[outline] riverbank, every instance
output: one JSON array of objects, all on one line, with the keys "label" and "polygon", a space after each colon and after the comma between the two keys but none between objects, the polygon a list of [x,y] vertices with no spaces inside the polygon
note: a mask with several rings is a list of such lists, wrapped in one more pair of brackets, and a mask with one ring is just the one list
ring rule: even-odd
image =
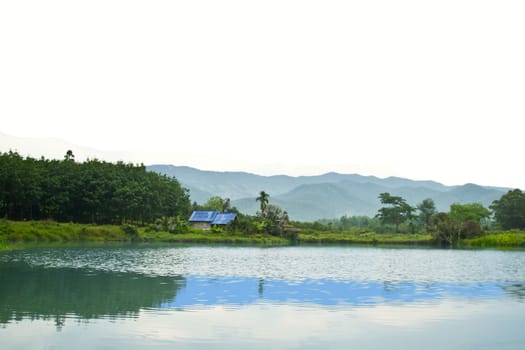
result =
[{"label": "riverbank", "polygon": [[298,238],[298,242],[302,244],[347,244],[370,245],[386,244],[403,245],[433,245],[433,241],[431,235],[427,234],[399,234],[388,233],[380,234],[373,232],[317,232],[319,233],[299,234]]},{"label": "riverbank", "polygon": [[514,230],[512,231],[492,232],[483,236],[471,239],[467,239],[462,241],[462,246],[470,248],[514,248],[518,247],[525,248],[525,232],[523,231]]},{"label": "riverbank", "polygon": [[177,233],[159,232],[142,227],[107,225],[97,225],[66,223],[59,223],[51,221],[27,221],[21,222],[4,220],[0,220],[0,249],[7,249],[11,244],[39,242],[45,243],[62,242],[66,243],[73,242],[146,242],[173,243],[220,244],[253,244],[276,245],[286,245],[290,243],[288,239],[266,234],[232,234],[224,232],[215,232],[190,229],[185,233]]},{"label": "riverbank", "polygon": [[[31,221],[19,222],[4,220],[0,220],[0,250],[7,250],[12,244],[23,243],[45,243],[62,242],[66,243],[79,242],[131,242],[209,244],[254,245],[278,245],[301,244],[327,245],[336,244],[361,245],[436,246],[430,234],[401,234],[354,231],[340,231],[334,232],[326,231],[298,233],[294,241],[283,237],[264,234],[233,234],[221,231],[217,232],[192,229],[185,233],[177,233],[159,232],[147,228],[127,226],[97,225],[66,223],[59,223],[51,221]],[[504,232],[492,232],[486,235],[473,239],[467,239],[460,242],[459,247],[472,248],[525,248],[525,231],[506,231]]]}]

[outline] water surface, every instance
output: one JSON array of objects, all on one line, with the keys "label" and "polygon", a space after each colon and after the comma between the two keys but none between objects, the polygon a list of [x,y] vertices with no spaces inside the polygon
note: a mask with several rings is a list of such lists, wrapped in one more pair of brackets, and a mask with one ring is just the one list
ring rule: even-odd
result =
[{"label": "water surface", "polygon": [[129,247],[37,248],[0,253],[0,334],[3,349],[99,349],[246,348],[341,348],[378,349],[387,346],[392,349],[522,349],[525,345],[525,251],[477,251],[422,249],[391,249],[332,247],[289,247],[267,248],[229,247]]}]

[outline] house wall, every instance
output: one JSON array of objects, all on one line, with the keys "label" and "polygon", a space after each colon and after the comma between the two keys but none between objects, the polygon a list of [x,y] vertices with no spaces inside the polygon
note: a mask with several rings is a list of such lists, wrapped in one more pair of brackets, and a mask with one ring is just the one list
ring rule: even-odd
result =
[{"label": "house wall", "polygon": [[196,228],[204,230],[209,230],[211,229],[211,225],[207,222],[193,222],[192,225],[195,229]]}]

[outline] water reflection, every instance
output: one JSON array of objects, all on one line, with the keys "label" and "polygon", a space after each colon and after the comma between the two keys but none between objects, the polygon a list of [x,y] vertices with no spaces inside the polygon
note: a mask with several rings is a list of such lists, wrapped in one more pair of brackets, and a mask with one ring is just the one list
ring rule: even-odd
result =
[{"label": "water reflection", "polygon": [[48,268],[32,266],[18,262],[19,263],[0,264],[0,323],[8,323],[13,320],[30,319],[54,320],[58,329],[64,325],[66,318],[73,317],[83,320],[95,319],[103,317],[115,318],[122,317],[129,318],[136,317],[141,309],[157,307],[176,297],[177,293],[185,284],[185,279],[181,277],[164,277],[148,276],[135,273],[118,273],[85,269],[61,268]]},{"label": "water reflection", "polygon": [[[69,318],[84,321],[102,318],[111,319],[144,317],[144,311],[207,309],[227,307],[233,309],[261,304],[349,308],[366,307],[370,309],[392,305],[428,305],[451,301],[512,299],[521,303],[525,302],[525,288],[523,270],[525,259],[523,254],[506,254],[499,252],[428,251],[324,248],[320,249],[276,249],[186,248],[182,249],[166,248],[119,248],[75,249],[52,249],[16,251],[0,255],[0,325],[5,325],[13,321],[43,319],[53,321],[59,330]],[[471,267],[488,259],[491,267],[483,273]],[[437,269],[435,260],[425,260],[428,254],[445,266],[446,274]],[[279,270],[279,266],[290,266],[291,260],[304,262],[286,270]],[[308,270],[306,261],[314,261]],[[368,269],[361,266],[370,266],[371,262],[377,264]],[[403,263],[408,259],[414,260],[409,264]],[[396,274],[391,271],[405,271]]]},{"label": "water reflection", "polygon": [[446,299],[495,299],[510,296],[521,301],[525,300],[525,285],[517,283],[487,282],[465,283],[443,282],[416,283],[412,281],[396,282],[372,281],[346,281],[326,279],[285,280],[254,277],[166,276],[153,276],[129,272],[114,272],[77,268],[49,268],[33,266],[21,262],[0,264],[0,323],[8,323],[13,320],[30,319],[53,320],[58,328],[63,326],[67,318],[72,317],[82,320],[102,318],[136,318],[142,309],[185,309],[204,306],[238,306],[262,303],[331,306],[373,306],[395,303],[430,303]]},{"label": "water reflection", "polygon": [[493,282],[459,283],[444,282],[418,283],[410,281],[400,282],[383,282],[371,281],[367,282],[330,280],[326,279],[292,281],[255,278],[186,276],[186,284],[173,299],[161,305],[162,308],[182,308],[198,306],[243,305],[258,303],[270,303],[287,304],[291,303],[327,306],[372,306],[390,303],[418,303],[433,302],[445,299],[492,299],[504,297],[507,295],[519,297],[521,289],[516,289],[516,285],[509,283]]},{"label": "water reflection", "polygon": [[202,247],[177,248],[153,247],[34,248],[0,253],[0,334],[2,349],[89,349],[100,348],[127,349],[253,349],[279,348],[284,349],[379,349],[387,346],[391,349],[522,349],[525,342],[522,324],[525,311],[525,256],[524,252],[315,248],[279,248],[273,249]]},{"label": "water reflection", "polygon": [[516,283],[514,284],[509,284],[503,287],[505,292],[510,296],[513,297],[518,300],[523,301],[525,302],[525,284],[522,284]]}]

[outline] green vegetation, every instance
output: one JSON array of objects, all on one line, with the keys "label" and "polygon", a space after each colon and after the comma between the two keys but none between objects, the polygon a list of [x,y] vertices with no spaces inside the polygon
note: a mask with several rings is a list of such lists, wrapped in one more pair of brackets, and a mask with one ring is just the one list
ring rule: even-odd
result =
[{"label": "green vegetation", "polygon": [[142,236],[145,241],[159,242],[180,243],[214,244],[234,244],[249,245],[253,244],[258,245],[285,245],[290,244],[288,240],[282,237],[259,233],[249,235],[239,234],[233,234],[222,231],[222,232],[199,231],[195,230],[195,231],[187,233],[173,235],[165,232],[147,233]]},{"label": "green vegetation", "polygon": [[395,225],[395,232],[399,232],[399,225],[413,218],[414,208],[407,204],[406,200],[401,197],[397,196],[393,196],[386,192],[380,194],[379,197],[381,204],[387,205],[379,209],[377,216],[382,224],[391,224]]},{"label": "green vegetation", "polygon": [[[64,243],[79,242],[87,243],[92,242],[152,242],[206,244],[231,244],[286,245],[291,243],[306,244],[345,244],[368,245],[416,245],[433,246],[439,243],[432,234],[380,233],[355,228],[344,230],[335,229],[316,223],[290,223],[286,229],[286,233],[279,235],[273,235],[263,232],[255,232],[251,234],[215,228],[210,231],[204,231],[187,227],[184,233],[171,233],[161,228],[157,230],[151,226],[139,227],[128,225],[103,225],[60,223],[49,221],[14,222],[3,219],[0,223],[0,249],[8,249],[8,244],[39,242],[44,243],[60,242]],[[525,247],[525,231],[498,231],[474,238],[467,238],[459,240],[456,245],[462,247]]]},{"label": "green vegetation", "polygon": [[508,192],[498,200],[494,201],[490,207],[494,212],[495,220],[500,224],[503,229],[511,229],[516,228],[521,229],[525,229],[525,193],[518,189],[516,189]]},{"label": "green vegetation", "polygon": [[101,225],[75,224],[71,223],[59,223],[51,221],[34,221],[18,222],[2,219],[0,222],[0,241],[9,242],[60,242],[83,241],[130,241],[132,238],[124,231],[123,226]]},{"label": "green vegetation", "polygon": [[205,204],[200,206],[196,204],[194,204],[194,209],[197,210],[214,210],[220,212],[228,212],[232,210],[232,208],[230,204],[230,200],[231,199],[227,198],[224,199],[219,196],[213,196],[209,198]]},{"label": "green vegetation", "polygon": [[[450,246],[489,247],[525,246],[523,232],[508,230],[525,228],[525,194],[518,189],[510,191],[490,206],[494,215],[480,203],[452,204],[449,212],[437,212],[434,201],[428,197],[414,207],[403,198],[386,192],[378,195],[382,206],[375,217],[359,216],[344,216],[336,220],[323,220],[312,223],[290,221],[287,211],[271,203],[269,194],[262,190],[254,201],[259,202],[260,209],[255,216],[245,215],[232,206],[229,198],[211,196],[204,205],[190,204],[188,191],[175,179],[147,171],[143,165],[137,165],[90,160],[76,164],[73,152],[67,151],[63,161],[41,159],[23,158],[15,152],[0,153],[0,218],[0,249],[5,250],[11,242],[80,242],[93,241],[253,244],[325,243],[336,244],[416,244]],[[210,232],[194,228],[187,222],[192,209],[237,213],[235,221],[225,226],[213,226]]]},{"label": "green vegetation", "polygon": [[[149,242],[196,243],[254,244],[281,245],[290,244],[290,238],[280,235],[272,235],[265,233],[244,234],[237,232],[228,232],[222,229],[216,228],[210,231],[204,231],[190,228],[184,233],[172,233],[162,230],[156,230],[150,227],[136,227],[128,225],[117,226],[62,223],[47,221],[17,222],[1,220],[1,224],[3,228],[0,232],[0,241],[15,242],[128,242],[136,241]],[[370,232],[359,232],[355,230],[346,232],[318,231],[309,229],[302,233],[298,233],[295,240],[299,243],[368,244],[431,244],[431,235],[381,234]]]},{"label": "green vegetation", "polygon": [[[491,208],[494,212],[494,220],[491,220],[491,211],[479,203],[451,204],[449,212],[436,212],[434,201],[429,198],[424,200],[415,207],[411,207],[403,198],[385,193],[380,194],[379,198],[383,207],[378,210],[378,214],[373,218],[362,216],[350,217],[344,216],[337,220],[323,220],[310,225],[299,223],[293,224],[304,229],[325,232],[332,231],[347,233],[339,238],[329,235],[334,240],[341,242],[358,242],[363,241],[370,243],[400,239],[404,242],[425,243],[441,246],[474,247],[525,247],[522,231],[513,231],[513,229],[523,230],[525,225],[525,195],[519,190],[512,190],[494,202]],[[350,233],[352,229],[367,232],[353,237]],[[304,238],[311,240],[324,240],[314,235]],[[394,235],[391,239],[387,235]],[[420,234],[426,231],[426,235]]]},{"label": "green vegetation", "polygon": [[259,197],[255,198],[257,199],[255,200],[260,202],[260,211],[261,215],[264,215],[269,202],[269,194],[264,191],[261,191]]},{"label": "green vegetation", "polygon": [[431,225],[432,217],[436,214],[436,210],[435,203],[432,199],[428,198],[422,201],[422,202],[418,204],[416,208],[419,213],[418,217],[419,221],[423,226],[426,232],[429,232],[431,229]]},{"label": "green vegetation", "polygon": [[373,232],[345,231],[346,232],[332,232],[300,233],[297,239],[299,243],[333,244],[351,244],[374,245],[427,245],[429,246],[433,244],[432,236],[428,234],[412,234],[390,233],[380,234]]},{"label": "green vegetation", "polygon": [[[156,229],[150,226],[140,227],[129,225],[103,225],[60,223],[49,221],[34,221],[20,222],[1,219],[0,224],[0,242],[26,243],[31,242],[166,242],[189,243],[216,243],[239,244],[288,244],[288,240],[282,237],[259,233],[249,235],[238,233],[232,233],[219,229],[208,231],[187,228],[184,233],[172,233],[162,228]],[[3,248],[7,250],[7,245],[2,243]]]},{"label": "green vegetation", "polygon": [[176,179],[146,171],[145,165],[136,165],[119,162],[115,164],[96,160],[89,160],[83,163],[76,163],[72,152],[68,150],[63,161],[55,160],[24,158],[14,152],[0,153],[0,217],[5,217],[11,220],[53,220],[65,222],[94,223],[98,224],[149,223],[162,216],[188,215],[191,208],[188,191],[182,187]]},{"label": "green vegetation", "polygon": [[512,248],[517,247],[525,247],[525,231],[517,231],[513,231],[499,232],[495,232],[484,235],[480,237],[469,239],[464,240],[461,244],[467,247],[483,248],[504,247]]},{"label": "green vegetation", "polygon": [[[172,233],[161,230],[157,231],[149,227],[136,227],[128,225],[119,226],[103,225],[99,226],[93,225],[49,222],[16,222],[1,220],[0,242],[135,242],[195,243],[200,244],[249,244],[282,245],[291,244],[290,236],[274,235],[264,233],[244,234],[236,232],[231,233],[217,228],[210,231],[205,231],[188,228],[185,233]],[[374,245],[435,245],[436,242],[432,234],[378,233],[356,229],[352,229],[344,231],[335,230],[316,230],[310,227],[296,233],[294,241],[300,244],[351,244]],[[525,231],[509,231],[493,233],[476,238],[462,239],[457,246],[472,247],[525,247]],[[3,250],[8,247],[3,243]]]}]

